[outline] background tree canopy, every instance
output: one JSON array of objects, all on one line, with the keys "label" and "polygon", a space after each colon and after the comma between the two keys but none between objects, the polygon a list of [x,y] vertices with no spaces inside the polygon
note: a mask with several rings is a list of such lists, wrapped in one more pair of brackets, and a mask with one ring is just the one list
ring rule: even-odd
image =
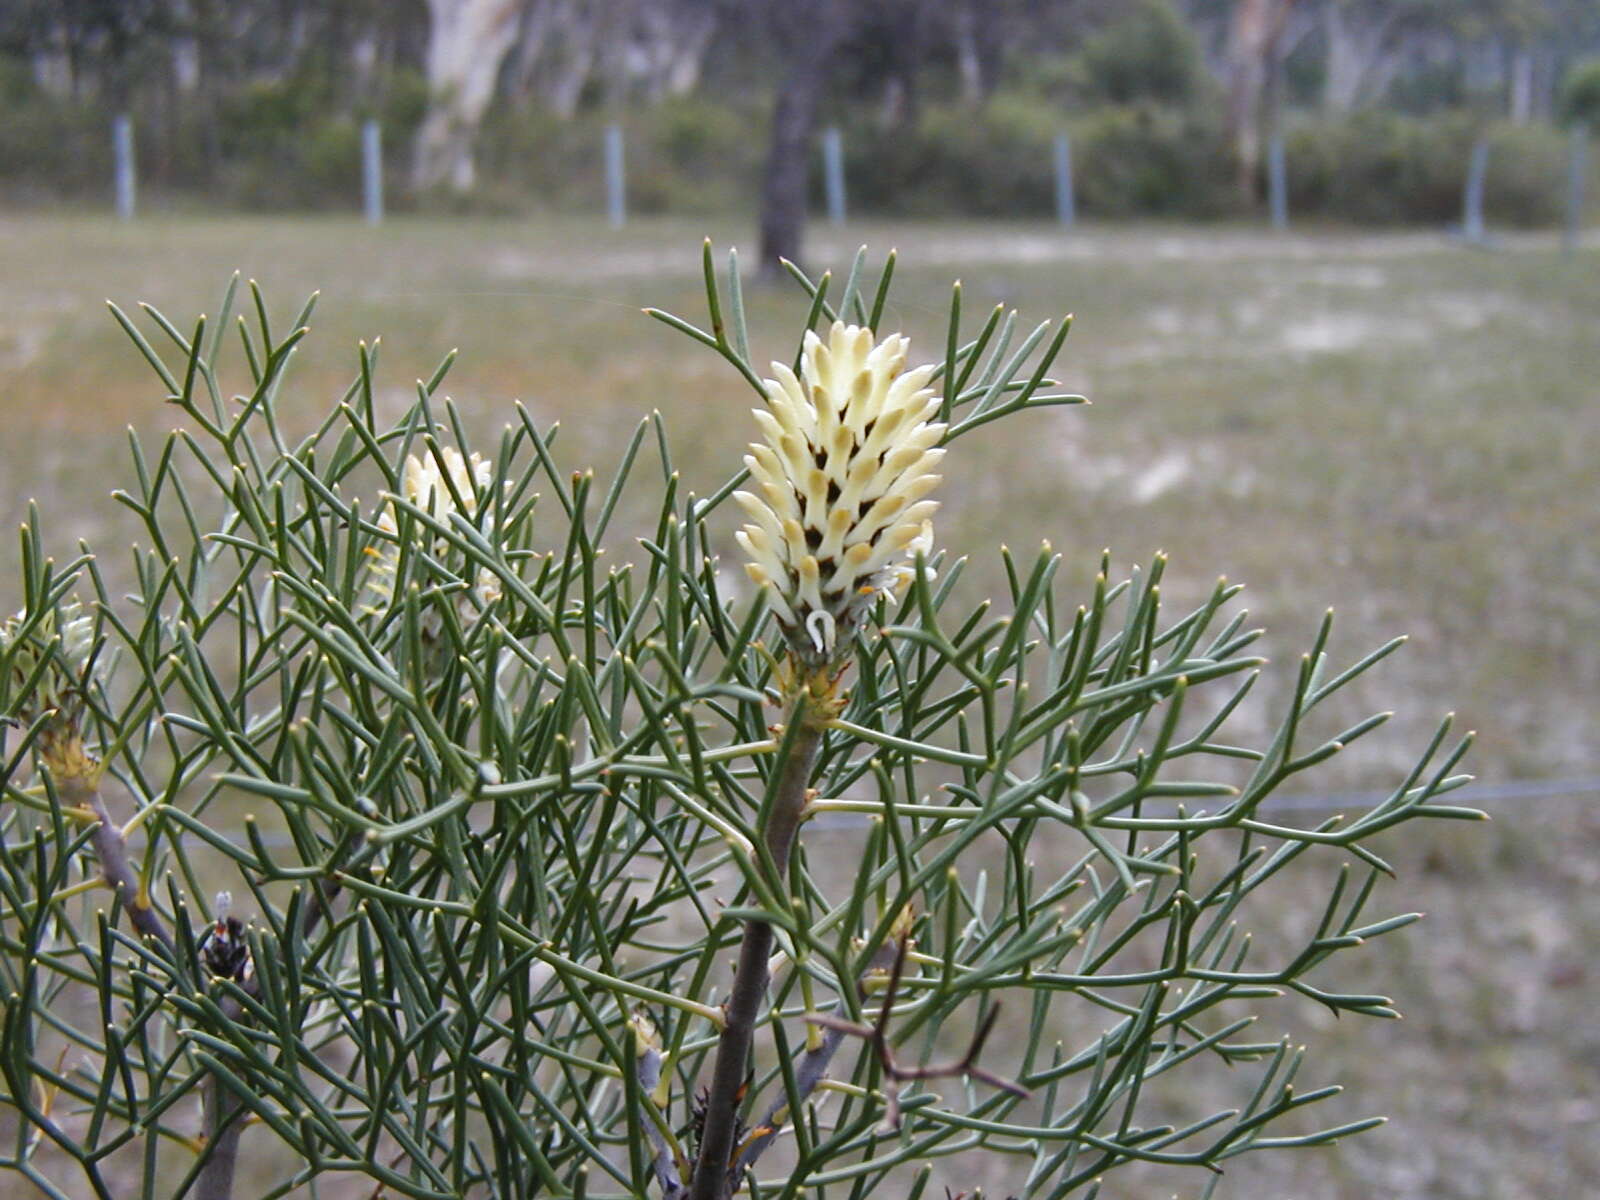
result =
[{"label": "background tree canopy", "polygon": [[1582,0],[1070,0],[882,0],[866,5],[824,0],[397,0],[5,0],[0,5],[0,86],[9,114],[0,136],[0,195],[13,203],[102,202],[109,189],[111,114],[133,115],[142,189],[157,202],[257,209],[350,208],[356,188],[361,121],[383,124],[392,203],[514,211],[589,208],[600,191],[600,126],[619,121],[627,133],[629,202],[634,211],[746,212],[757,195],[772,221],[798,221],[772,206],[805,190],[805,152],[819,123],[838,124],[846,134],[852,209],[863,213],[1044,215],[1052,209],[1050,144],[1059,131],[1072,133],[1086,214],[1216,216],[1246,211],[1258,202],[1263,132],[1287,128],[1297,211],[1363,221],[1442,221],[1456,212],[1464,146],[1491,125],[1498,148],[1490,215],[1527,225],[1558,215],[1561,144],[1552,122],[1590,109],[1585,82],[1600,51],[1600,9]]}]

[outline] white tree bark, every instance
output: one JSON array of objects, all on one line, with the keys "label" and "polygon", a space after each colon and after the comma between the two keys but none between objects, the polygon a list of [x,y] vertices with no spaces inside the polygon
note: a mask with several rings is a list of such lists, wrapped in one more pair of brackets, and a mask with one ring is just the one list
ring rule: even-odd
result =
[{"label": "white tree bark", "polygon": [[432,100],[417,137],[414,182],[423,189],[445,184],[458,193],[470,192],[476,181],[473,147],[483,116],[492,100],[501,65],[518,35],[523,0],[428,0],[430,31],[427,52],[427,74]]},{"label": "white tree bark", "polygon": [[717,6],[709,0],[538,0],[522,25],[512,72],[513,93],[537,96],[553,113],[564,118],[571,116],[598,75],[608,104],[632,93],[651,103],[690,92],[697,86],[717,24]]},{"label": "white tree bark", "polygon": [[51,47],[34,49],[29,58],[31,71],[34,82],[41,90],[58,99],[66,99],[74,94],[76,85],[71,58],[65,49]]},{"label": "white tree bark", "polygon": [[971,4],[961,4],[954,18],[953,39],[955,44],[957,67],[963,101],[971,107],[982,103],[986,93],[982,60],[978,46],[978,17]]},{"label": "white tree bark", "polygon": [[1516,46],[1512,53],[1510,74],[1509,115],[1511,121],[1516,124],[1526,124],[1532,119],[1534,86],[1534,53],[1526,44]]},{"label": "white tree bark", "polygon": [[[200,40],[191,32],[186,31],[175,34],[170,40],[171,74],[174,89],[184,95],[191,95],[197,91],[201,83],[202,65]],[[181,30],[191,28],[194,17],[193,7],[189,0],[176,0],[172,7],[172,12]]]},{"label": "white tree bark", "polygon": [[606,16],[607,0],[545,0],[539,6],[522,46],[522,89],[536,95],[558,116],[566,118],[574,114],[597,63],[603,26]]},{"label": "white tree bark", "polygon": [[713,6],[702,0],[656,0],[652,3],[638,3],[628,30],[621,65],[628,82],[639,89],[647,100],[654,101],[691,92],[698,83],[706,54],[716,29],[716,14]]},{"label": "white tree bark", "polygon": [[1377,83],[1392,80],[1399,56],[1395,40],[1399,15],[1394,11],[1360,11],[1358,6],[1341,0],[1329,0],[1323,10],[1327,53],[1322,107],[1331,112],[1349,112],[1377,91]]},{"label": "white tree bark", "polygon": [[1262,142],[1261,113],[1263,96],[1269,77],[1270,57],[1282,34],[1295,0],[1234,0],[1228,43],[1229,75],[1229,128],[1237,161],[1237,181],[1241,195],[1247,203],[1254,202]]}]

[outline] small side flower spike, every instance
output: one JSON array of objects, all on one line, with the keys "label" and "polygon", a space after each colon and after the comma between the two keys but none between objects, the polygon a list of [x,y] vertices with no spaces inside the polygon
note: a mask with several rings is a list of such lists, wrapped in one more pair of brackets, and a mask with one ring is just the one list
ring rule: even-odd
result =
[{"label": "small side flower spike", "polygon": [[[475,452],[464,458],[454,447],[446,446],[441,449],[444,471],[430,454],[407,456],[401,467],[401,496],[443,523],[457,509],[451,489],[462,498],[466,516],[475,515],[479,498],[491,484],[494,467]],[[399,525],[392,502],[381,510],[376,524],[385,537],[367,551],[372,556],[362,609],[369,614],[381,614],[392,601],[400,556],[398,540]],[[500,581],[487,569],[480,570],[472,593],[480,607],[487,607],[500,597]],[[430,634],[437,636],[438,615],[432,613]],[[434,540],[422,534],[422,545],[434,545]],[[435,551],[444,553],[442,542]]]},{"label": "small side flower spike", "polygon": [[940,403],[928,383],[935,369],[931,364],[905,370],[909,339],[894,333],[875,345],[871,329],[834,322],[825,341],[807,332],[799,377],[781,363],[772,364],[776,379],[766,381],[768,409],[754,411],[766,440],[754,444],[745,460],[757,491],[734,493],[751,521],[735,537],[748,556],[747,573],[763,588],[794,654],[810,670],[826,668],[843,659],[865,613],[880,593],[902,590],[913,578],[915,556],[931,554],[934,501],[924,498],[942,478],[933,472],[945,452],[937,448],[947,426],[934,420]]},{"label": "small side flower spike", "polygon": [[30,626],[30,613],[20,612],[0,624],[0,724],[8,716],[25,724],[46,718],[37,745],[39,757],[59,782],[71,779],[87,780],[97,776],[98,762],[85,746],[80,726],[92,673],[95,641],[94,622],[79,600],[64,599]]}]

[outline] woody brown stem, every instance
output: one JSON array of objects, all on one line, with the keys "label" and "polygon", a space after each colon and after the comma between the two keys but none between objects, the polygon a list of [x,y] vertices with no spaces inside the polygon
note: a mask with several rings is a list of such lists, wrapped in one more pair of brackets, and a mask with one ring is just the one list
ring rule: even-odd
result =
[{"label": "woody brown stem", "polygon": [[[773,934],[770,923],[752,918],[745,923],[733,988],[725,1007],[726,1021],[720,1037],[706,1107],[699,1151],[689,1192],[689,1200],[729,1200],[733,1184],[732,1159],[739,1092],[747,1074],[754,1029],[765,1002]],[[793,842],[804,815],[809,779],[822,739],[822,730],[811,724],[807,698],[800,698],[792,711],[786,752],[762,833],[776,876],[771,882],[781,895]]]},{"label": "woody brown stem", "polygon": [[[96,823],[91,833],[91,844],[105,883],[111,887],[137,933],[160,943],[169,953],[175,950],[171,934],[149,901],[128,854],[126,838],[111,814],[90,772],[73,770],[57,784],[63,803],[92,813]],[[195,1184],[195,1200],[232,1200],[238,1141],[245,1124],[237,1101],[218,1076],[212,1075],[204,1082],[204,1125],[210,1151]],[[243,1012],[228,1000],[229,1015],[237,1019]]]},{"label": "woody brown stem", "polygon": [[128,856],[126,840],[119,825],[113,820],[98,789],[88,775],[73,773],[59,782],[58,791],[64,803],[71,807],[84,809],[93,814],[96,823],[91,835],[91,843],[105,882],[111,887],[138,933],[159,942],[170,951],[173,947],[171,936],[146,896]]}]

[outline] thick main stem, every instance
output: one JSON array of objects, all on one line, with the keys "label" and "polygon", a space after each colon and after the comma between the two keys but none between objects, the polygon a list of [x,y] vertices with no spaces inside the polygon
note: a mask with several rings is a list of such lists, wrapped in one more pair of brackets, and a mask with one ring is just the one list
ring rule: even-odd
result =
[{"label": "thick main stem", "polygon": [[196,1183],[195,1200],[232,1200],[239,1141],[245,1125],[244,1116],[238,1112],[241,1104],[219,1077],[212,1075],[205,1083],[204,1117],[206,1137],[211,1144],[208,1158]]},{"label": "thick main stem", "polygon": [[[729,1166],[733,1148],[739,1092],[747,1074],[754,1029],[766,997],[773,932],[768,922],[752,919],[745,923],[734,984],[725,1008],[726,1021],[719,1041],[705,1112],[701,1141],[688,1200],[728,1200],[733,1190]],[[793,730],[762,836],[778,875],[773,884],[783,889],[793,842],[803,816],[810,774],[822,739],[822,731],[809,723],[806,698],[800,698],[790,716]]]}]

